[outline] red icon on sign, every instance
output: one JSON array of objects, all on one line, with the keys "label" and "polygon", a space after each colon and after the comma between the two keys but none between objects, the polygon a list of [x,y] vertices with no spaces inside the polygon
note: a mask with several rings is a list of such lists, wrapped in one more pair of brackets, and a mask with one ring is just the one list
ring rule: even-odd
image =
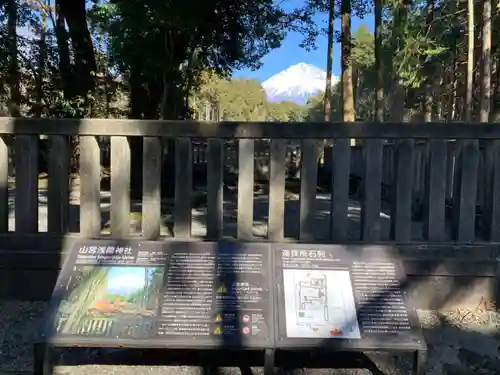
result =
[{"label": "red icon on sign", "polygon": [[243,334],[248,335],[250,332],[250,328],[245,326],[242,330]]},{"label": "red icon on sign", "polygon": [[338,336],[342,335],[342,331],[340,329],[336,328],[335,328],[331,330],[330,331],[330,335],[333,336]]},{"label": "red icon on sign", "polygon": [[249,315],[244,315],[242,316],[242,320],[244,323],[248,323],[250,320],[250,319]]}]

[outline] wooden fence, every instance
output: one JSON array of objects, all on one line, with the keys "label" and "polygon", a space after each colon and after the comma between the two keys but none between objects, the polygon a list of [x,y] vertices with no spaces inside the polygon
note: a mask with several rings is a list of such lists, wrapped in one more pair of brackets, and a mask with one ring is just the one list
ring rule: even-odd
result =
[{"label": "wooden fence", "polygon": [[[132,120],[57,120],[0,118],[0,190],[0,285],[33,269],[48,271],[52,278],[37,295],[45,295],[62,256],[60,252],[64,242],[70,239],[70,213],[72,209],[69,166],[70,154],[68,136],[80,136],[79,203],[79,231],[73,235],[88,238],[109,237],[119,239],[163,240],[161,229],[165,220],[162,216],[162,137],[175,137],[175,201],[169,221],[174,239],[196,239],[192,232],[194,211],[192,194],[193,162],[192,139],[207,139],[206,239],[219,239],[225,236],[223,169],[223,139],[237,142],[238,174],[234,214],[236,239],[243,241],[269,240],[287,242],[285,227],[287,202],[285,181],[286,143],[291,140],[300,142],[302,159],[297,217],[292,220],[298,227],[295,241],[315,242],[380,244],[381,240],[415,249],[413,232],[412,205],[415,188],[415,160],[419,157],[426,166],[422,170],[424,215],[419,242],[464,248],[465,244],[476,244],[473,256],[481,260],[476,272],[495,278],[498,248],[480,241],[499,241],[500,235],[500,125],[426,123],[422,124],[377,123],[286,123],[234,123]],[[266,211],[261,220],[265,222],[265,234],[255,235],[254,200],[254,141],[258,139],[270,139],[270,173]],[[143,193],[141,205],[141,233],[131,231],[131,160],[138,156],[132,155],[127,137],[143,137]],[[363,139],[362,164],[363,192],[359,210],[359,232],[354,238],[350,234],[352,203],[349,197],[349,179],[352,155],[350,138]],[[103,232],[100,151],[96,136],[111,136],[109,232]],[[318,198],[317,181],[319,148],[317,140],[332,140],[332,194]],[[448,139],[455,139],[454,200],[451,215],[446,215]],[[39,189],[38,162],[38,140],[42,134],[50,139],[47,189]],[[383,212],[381,196],[385,165],[393,165],[393,195],[389,212]],[[481,233],[476,232],[476,204],[480,158],[484,176],[484,208]],[[5,137],[15,136],[13,142],[16,171],[15,189],[9,188],[8,149]],[[455,252],[447,254],[451,263],[467,259],[460,272],[470,272],[470,253]],[[40,233],[39,204],[46,194],[47,233]],[[316,237],[319,213],[328,223],[328,238]],[[389,162],[383,144],[388,138],[393,144]],[[383,220],[390,221],[388,239],[382,236]],[[0,294],[20,296],[17,286]],[[433,253],[424,252],[434,263],[443,261]],[[328,209],[318,213],[318,205],[327,199]],[[31,288],[38,288],[32,278],[24,276]],[[16,232],[9,232],[9,223],[14,220]],[[484,144],[484,151],[480,153],[479,140]]]},{"label": "wooden fence", "polygon": [[[419,200],[425,195],[427,142],[420,140],[414,144],[414,164],[413,168],[414,174],[413,180],[414,182],[413,197]],[[388,189],[389,196],[384,196],[388,201],[392,200],[391,191],[395,184],[395,168],[396,148],[394,142],[384,142],[382,154],[382,186]],[[458,155],[459,148],[455,140],[447,140],[446,145],[447,154],[446,183],[446,200],[451,200],[453,196],[453,189],[455,165]],[[350,176],[363,180],[364,172],[364,162],[365,158],[363,153],[364,147],[361,143],[351,147]],[[267,171],[270,161],[270,143],[266,141],[255,141],[255,154],[256,166]],[[228,169],[237,170],[238,164],[238,144],[234,142],[224,142],[224,164]],[[484,172],[483,165],[486,151],[485,147],[480,147],[479,170],[477,200],[478,206],[482,208],[485,202],[481,199],[485,196],[484,185]],[[207,142],[195,142],[193,146],[193,164],[207,164]],[[320,166],[324,167],[323,172],[330,175],[333,169],[333,145],[327,145],[324,149],[324,156],[319,161]],[[295,156],[295,164],[299,165],[301,152],[297,141],[287,142],[286,149],[286,163],[291,163]],[[106,156],[110,154],[107,148],[103,150]]]}]

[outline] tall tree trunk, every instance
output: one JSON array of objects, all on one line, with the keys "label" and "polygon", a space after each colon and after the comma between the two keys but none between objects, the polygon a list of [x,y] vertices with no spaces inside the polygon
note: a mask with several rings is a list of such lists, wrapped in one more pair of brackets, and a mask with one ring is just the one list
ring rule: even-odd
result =
[{"label": "tall tree trunk", "polygon": [[[404,26],[408,20],[408,14],[409,0],[399,0],[396,5],[394,17],[393,34],[392,33],[393,44],[395,49],[393,52],[394,54],[405,48],[404,43],[404,39],[406,38]],[[407,94],[411,91],[406,89],[400,76],[396,72],[393,82],[392,92],[391,119],[393,121],[406,121],[407,118],[406,113],[406,105]]]},{"label": "tall tree trunk", "polygon": [[329,7],[328,35],[327,61],[327,72],[325,93],[324,102],[324,120],[327,122],[331,120],[331,105],[332,83],[332,76],[333,54],[333,47],[334,25],[334,0],[330,0]]},{"label": "tall tree trunk", "polygon": [[434,91],[437,93],[436,98],[436,119],[439,121],[443,120],[443,110],[444,106],[443,104],[445,96],[444,93],[446,89],[447,84],[446,86],[445,79],[446,73],[444,68],[442,68],[440,72],[440,76],[439,80],[436,85]]},{"label": "tall tree trunk", "polygon": [[474,0],[468,0],[467,12],[468,20],[468,56],[467,63],[466,86],[465,116],[464,114],[465,121],[470,122],[472,118],[472,109],[473,87],[474,63]]},{"label": "tall tree trunk", "polygon": [[457,100],[457,87],[458,87],[457,83],[458,61],[456,43],[454,43],[453,48],[453,62],[450,74],[450,79],[447,85],[448,96],[447,99],[446,117],[446,121],[454,121],[456,112]]},{"label": "tall tree trunk", "polygon": [[376,90],[375,113],[375,120],[382,123],[384,120],[384,109],[385,105],[384,100],[384,74],[383,69],[382,36],[382,22],[383,0],[375,0],[375,59],[376,81]]},{"label": "tall tree trunk", "polygon": [[[424,121],[428,122],[432,121],[432,107],[433,103],[432,90],[432,83],[434,67],[431,61],[429,61],[429,57],[424,56],[425,61],[424,62],[425,86],[423,109]],[[426,35],[430,35],[430,32],[433,20],[434,6],[434,0],[427,0],[426,28]]]},{"label": "tall tree trunk", "polygon": [[9,59],[8,64],[7,81],[9,86],[10,96],[8,103],[9,115],[13,117],[19,117],[20,115],[21,96],[20,91],[20,79],[18,63],[18,57],[17,34],[16,29],[17,25],[18,7],[17,0],[8,0],[6,6],[7,18],[7,39]]},{"label": "tall tree trunk", "polygon": [[72,79],[71,74],[70,55],[68,43],[68,34],[66,29],[64,16],[62,13],[60,4],[61,0],[55,0],[56,18],[54,27],[55,31],[58,50],[59,57],[58,64],[59,69],[62,81],[62,86],[65,98],[69,98],[73,96],[71,89],[72,86],[71,81]]},{"label": "tall tree trunk", "polygon": [[43,101],[44,95],[43,84],[45,73],[46,47],[46,37],[47,5],[46,0],[44,0],[43,3],[44,7],[40,7],[41,19],[41,26],[39,40],[39,59],[38,63],[37,86],[37,103],[35,111],[35,117],[41,117],[43,112]]},{"label": "tall tree trunk", "polygon": [[481,60],[482,64],[481,68],[481,101],[479,119],[480,122],[488,122],[489,120],[491,103],[491,0],[483,0],[482,29],[482,51]]},{"label": "tall tree trunk", "polygon": [[500,121],[500,60],[497,56],[496,71],[495,70],[496,78],[496,79],[494,95],[493,108],[494,113],[493,117],[493,121],[496,122]]},{"label": "tall tree trunk", "polygon": [[85,0],[59,0],[60,8],[68,26],[74,54],[75,66],[75,80],[77,95],[85,97],[89,91],[92,91],[94,87],[94,76],[97,70],[93,45],[90,33],[87,25]]},{"label": "tall tree trunk", "polygon": [[342,34],[341,43],[342,54],[341,58],[342,64],[342,75],[341,79],[342,83],[342,115],[343,121],[355,121],[355,114],[353,92],[352,69],[352,59],[351,54],[352,50],[351,39],[351,4],[350,0],[342,0],[341,5],[341,30]]}]

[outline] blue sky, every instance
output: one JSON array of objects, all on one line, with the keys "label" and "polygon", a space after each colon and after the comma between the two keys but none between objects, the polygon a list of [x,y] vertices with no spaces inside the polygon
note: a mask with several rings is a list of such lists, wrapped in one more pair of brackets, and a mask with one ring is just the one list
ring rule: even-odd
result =
[{"label": "blue sky", "polygon": [[121,267],[110,267],[108,275],[108,288],[107,292],[110,294],[126,294],[134,292],[139,289],[144,287],[145,280],[145,276],[146,268],[142,267]]},{"label": "blue sky", "polygon": [[[261,82],[292,65],[302,62],[313,65],[326,70],[327,39],[326,36],[319,36],[316,42],[317,50],[308,51],[298,46],[303,39],[301,34],[295,33],[291,33],[287,35],[280,48],[272,51],[262,59],[263,65],[258,71],[244,70],[238,71],[233,74],[234,77],[242,77],[256,79]],[[353,31],[357,29],[360,25],[365,24],[369,30],[374,30],[374,22],[373,13],[362,19],[353,17],[351,26]],[[333,53],[333,74],[338,77],[340,73],[340,45],[335,43]],[[287,10],[292,9],[301,5],[303,0],[287,0],[282,6]],[[327,14],[321,14],[316,17],[317,23],[326,29],[327,21]],[[335,25],[335,30],[340,30],[340,20],[336,20]]]}]

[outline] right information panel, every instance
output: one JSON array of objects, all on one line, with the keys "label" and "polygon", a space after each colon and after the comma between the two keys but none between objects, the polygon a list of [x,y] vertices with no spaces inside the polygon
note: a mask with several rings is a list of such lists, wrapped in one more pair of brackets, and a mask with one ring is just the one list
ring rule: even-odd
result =
[{"label": "right information panel", "polygon": [[343,339],[358,340],[367,339],[412,336],[414,318],[413,311],[409,308],[405,294],[401,289],[402,274],[399,262],[393,260],[382,247],[369,252],[358,246],[280,244],[274,246],[274,251],[278,289],[276,317],[278,325],[277,342],[290,344],[302,342],[306,340]]}]

